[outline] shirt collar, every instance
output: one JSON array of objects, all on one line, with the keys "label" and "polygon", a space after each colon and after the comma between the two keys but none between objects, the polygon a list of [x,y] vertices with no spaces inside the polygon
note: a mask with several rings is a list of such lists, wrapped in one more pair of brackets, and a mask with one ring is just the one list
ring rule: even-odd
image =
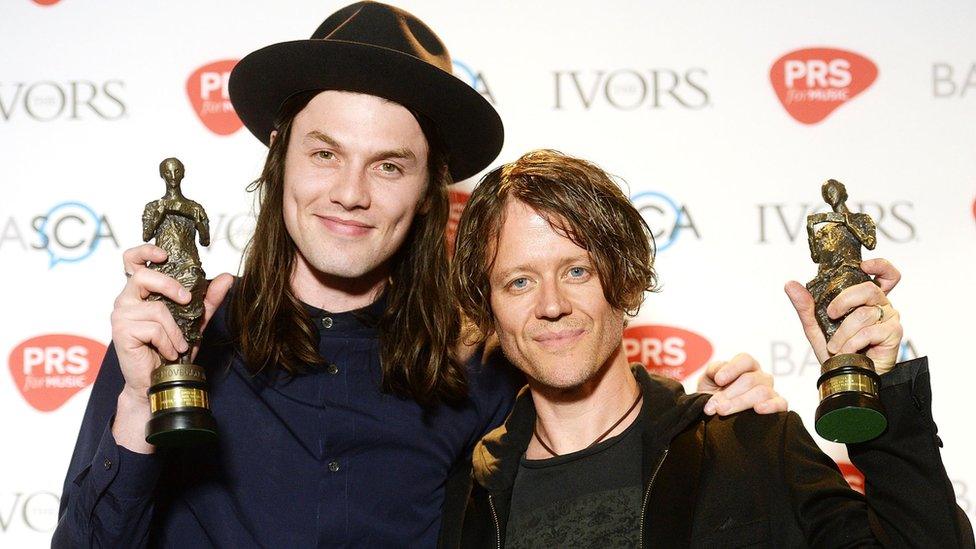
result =
[{"label": "shirt collar", "polygon": [[379,298],[372,303],[359,309],[339,313],[335,313],[304,303],[302,303],[321,335],[326,336],[333,334],[345,336],[354,335],[377,335],[379,321],[386,307],[387,295],[385,291]]}]

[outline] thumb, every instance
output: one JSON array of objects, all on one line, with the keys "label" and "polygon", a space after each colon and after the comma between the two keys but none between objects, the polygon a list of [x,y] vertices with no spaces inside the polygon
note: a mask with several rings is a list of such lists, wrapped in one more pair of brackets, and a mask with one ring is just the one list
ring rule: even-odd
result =
[{"label": "thumb", "polygon": [[203,333],[216,311],[227,295],[234,282],[234,277],[228,273],[222,273],[210,281],[204,299],[204,305],[205,309],[203,322],[201,326],[201,333]]},{"label": "thumb", "polygon": [[784,290],[789,298],[797,314],[804,332],[818,359],[822,363],[830,357],[827,350],[825,337],[818,324],[814,313],[815,305],[813,298],[807,289],[797,281],[790,281],[785,285]]}]

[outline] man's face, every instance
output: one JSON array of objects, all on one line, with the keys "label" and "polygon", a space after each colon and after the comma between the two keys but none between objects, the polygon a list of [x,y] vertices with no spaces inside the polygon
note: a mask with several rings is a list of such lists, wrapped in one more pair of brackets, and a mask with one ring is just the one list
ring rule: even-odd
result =
[{"label": "man's face", "polygon": [[313,98],[294,119],[285,162],[283,214],[286,227],[303,260],[315,271],[340,278],[356,278],[383,266],[403,243],[426,189],[428,144],[415,117],[403,106],[374,96],[338,91],[324,91]]},{"label": "man's face", "polygon": [[605,298],[600,280],[587,252],[553,229],[543,217],[521,202],[509,200],[504,209],[504,221],[499,234],[496,257],[490,276],[492,308],[500,343],[507,357],[528,376],[545,386],[562,389],[578,387],[595,376],[622,343],[624,313],[611,307]]}]

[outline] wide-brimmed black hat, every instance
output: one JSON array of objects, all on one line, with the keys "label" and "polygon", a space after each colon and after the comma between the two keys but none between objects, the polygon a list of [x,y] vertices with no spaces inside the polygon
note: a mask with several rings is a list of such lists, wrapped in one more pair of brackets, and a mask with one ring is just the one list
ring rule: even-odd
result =
[{"label": "wide-brimmed black hat", "polygon": [[497,157],[503,142],[503,125],[496,111],[478,92],[451,74],[452,62],[445,46],[429,27],[416,17],[398,8],[375,2],[360,2],[345,7],[329,16],[307,40],[290,41],[267,46],[248,55],[235,66],[229,79],[229,95],[237,114],[251,133],[267,145],[279,110],[286,99],[299,92],[314,90],[342,90],[363,93],[389,99],[424,115],[432,120],[447,151],[451,177],[456,181],[471,177],[490,164]]}]

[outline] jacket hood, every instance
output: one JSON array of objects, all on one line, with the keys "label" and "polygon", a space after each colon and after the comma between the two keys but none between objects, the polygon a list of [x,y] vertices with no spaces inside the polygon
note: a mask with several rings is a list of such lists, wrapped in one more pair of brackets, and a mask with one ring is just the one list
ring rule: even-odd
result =
[{"label": "jacket hood", "polygon": [[[472,459],[472,475],[475,481],[490,492],[508,490],[513,486],[520,459],[526,450],[531,439],[536,418],[534,403],[527,385],[519,392],[512,410],[503,425],[488,433],[474,448]],[[677,434],[702,417],[704,405],[711,395],[699,393],[686,394],[680,382],[648,373],[642,365],[634,364],[631,368],[644,393],[640,416],[646,419],[642,435],[646,447],[659,447],[663,449]]]}]

